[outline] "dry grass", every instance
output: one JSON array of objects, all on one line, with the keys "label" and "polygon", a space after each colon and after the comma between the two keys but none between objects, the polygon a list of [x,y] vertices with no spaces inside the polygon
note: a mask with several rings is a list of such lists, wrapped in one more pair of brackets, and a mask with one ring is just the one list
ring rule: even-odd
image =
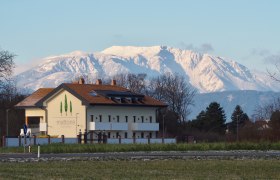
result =
[{"label": "dry grass", "polygon": [[67,161],[63,162],[59,161],[26,163],[0,163],[0,179],[280,179],[280,172],[279,174],[280,165],[279,161],[275,160],[158,160],[148,161],[138,160],[136,161]]}]

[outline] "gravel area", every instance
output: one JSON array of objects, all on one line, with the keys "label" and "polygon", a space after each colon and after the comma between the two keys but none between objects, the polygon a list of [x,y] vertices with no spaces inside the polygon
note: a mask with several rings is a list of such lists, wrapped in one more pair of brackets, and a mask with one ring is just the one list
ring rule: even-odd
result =
[{"label": "gravel area", "polygon": [[41,154],[39,159],[36,154],[32,153],[14,153],[0,154],[0,162],[33,162],[56,161],[77,161],[75,160],[84,161],[99,161],[114,160],[118,161],[123,160],[141,160],[145,161],[154,160],[180,159],[186,160],[191,159],[199,160],[212,159],[225,159],[232,160],[237,159],[235,160],[250,159],[280,159],[280,151],[253,151],[240,150],[236,151],[188,151],[180,152],[176,151],[164,152],[127,152],[105,153],[76,153],[52,154]]}]

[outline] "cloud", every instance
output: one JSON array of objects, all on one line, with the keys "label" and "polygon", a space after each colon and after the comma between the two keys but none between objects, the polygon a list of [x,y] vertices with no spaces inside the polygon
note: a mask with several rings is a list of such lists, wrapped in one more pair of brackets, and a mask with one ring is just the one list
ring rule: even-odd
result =
[{"label": "cloud", "polygon": [[265,49],[253,49],[251,53],[253,56],[257,56],[261,57],[262,61],[265,63],[275,64],[279,64],[280,62],[280,53],[271,53],[269,50]]},{"label": "cloud", "polygon": [[183,42],[180,42],[179,44],[180,48],[184,49],[191,50],[202,53],[206,53],[214,51],[214,50],[213,46],[209,43],[204,43],[199,46],[195,46],[191,43],[192,44],[187,44]]}]

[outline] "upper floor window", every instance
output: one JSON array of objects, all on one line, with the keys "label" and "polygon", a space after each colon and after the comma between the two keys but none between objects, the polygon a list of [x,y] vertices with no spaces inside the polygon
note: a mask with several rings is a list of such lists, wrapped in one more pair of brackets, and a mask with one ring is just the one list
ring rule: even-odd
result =
[{"label": "upper floor window", "polygon": [[136,116],[133,116],[133,120],[135,124],[136,121]]},{"label": "upper floor window", "polygon": [[150,118],[150,123],[152,123],[152,116],[148,117]]},{"label": "upper floor window", "polygon": [[128,116],[125,116],[125,121],[128,122]]},{"label": "upper floor window", "polygon": [[99,119],[101,123],[102,121],[102,115],[99,115]]},{"label": "upper floor window", "polygon": [[141,116],[142,123],[144,123],[144,116]]},{"label": "upper floor window", "polygon": [[108,115],[108,121],[111,122],[111,115]]},{"label": "upper floor window", "polygon": [[91,122],[94,122],[94,117],[95,116],[91,115]]},{"label": "upper floor window", "polygon": [[117,117],[117,122],[119,122],[119,116],[115,116]]}]

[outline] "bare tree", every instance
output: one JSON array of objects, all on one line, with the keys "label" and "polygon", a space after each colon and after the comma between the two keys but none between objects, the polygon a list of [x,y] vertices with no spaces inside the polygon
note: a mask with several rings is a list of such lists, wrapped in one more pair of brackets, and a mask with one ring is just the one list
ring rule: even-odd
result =
[{"label": "bare tree", "polygon": [[119,74],[113,77],[113,79],[115,79],[117,83],[117,85],[130,89],[132,92],[139,93],[145,93],[146,89],[146,79],[147,75],[145,74],[134,74],[128,73],[130,74]]},{"label": "bare tree", "polygon": [[178,114],[179,118],[179,121],[182,122],[186,120],[187,115],[189,115],[190,111],[190,106],[193,105],[193,99],[197,91],[186,82],[184,77],[179,75],[165,74],[151,80],[149,85],[150,91],[150,95],[159,100],[163,101],[169,105],[169,109]]},{"label": "bare tree", "polygon": [[278,82],[280,82],[280,69],[279,64],[276,63],[275,66],[275,71],[267,70],[268,76],[272,79]]},{"label": "bare tree", "polygon": [[14,66],[14,62],[13,60],[15,56],[15,55],[9,52],[4,50],[0,50],[0,90],[2,90],[10,80],[10,78],[12,74]]},{"label": "bare tree", "polygon": [[280,98],[275,98],[273,101],[267,104],[261,105],[256,108],[253,115],[253,119],[256,120],[266,120],[270,119],[271,116],[273,112],[278,111],[276,110],[280,110]]}]

